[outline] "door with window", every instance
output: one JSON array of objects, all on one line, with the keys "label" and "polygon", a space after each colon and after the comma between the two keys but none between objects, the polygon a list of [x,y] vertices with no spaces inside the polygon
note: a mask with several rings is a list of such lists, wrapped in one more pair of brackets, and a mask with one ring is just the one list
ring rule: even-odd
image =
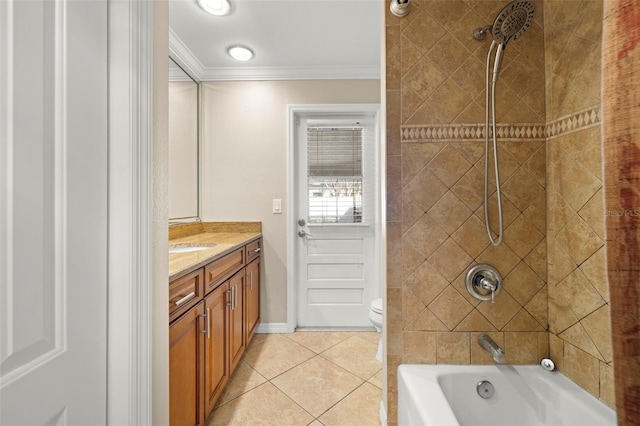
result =
[{"label": "door with window", "polygon": [[297,327],[332,328],[369,327],[368,312],[371,301],[379,295],[379,280],[374,271],[376,206],[375,161],[376,123],[374,114],[310,116],[298,117],[296,128],[296,187],[297,271]]}]

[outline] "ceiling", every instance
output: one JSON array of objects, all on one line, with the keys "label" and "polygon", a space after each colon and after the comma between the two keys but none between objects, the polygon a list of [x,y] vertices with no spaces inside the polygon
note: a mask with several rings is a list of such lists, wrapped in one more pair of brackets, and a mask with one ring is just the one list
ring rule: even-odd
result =
[{"label": "ceiling", "polygon": [[[221,17],[209,15],[198,6],[195,0],[171,0],[169,4],[170,26],[169,42],[171,56],[199,80],[261,80],[347,78],[380,78],[380,69],[383,5],[382,0],[231,0],[232,9],[231,14]],[[255,51],[255,57],[249,62],[239,62],[226,55],[226,48],[234,44],[243,44]]]}]

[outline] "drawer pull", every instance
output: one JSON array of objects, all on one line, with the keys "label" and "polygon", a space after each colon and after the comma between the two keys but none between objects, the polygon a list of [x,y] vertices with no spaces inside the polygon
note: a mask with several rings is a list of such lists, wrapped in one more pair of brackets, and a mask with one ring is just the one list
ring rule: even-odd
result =
[{"label": "drawer pull", "polygon": [[195,292],[196,291],[192,292],[178,300],[173,303],[175,304],[173,305],[178,306],[195,296]]},{"label": "drawer pull", "polygon": [[201,330],[202,333],[206,334],[206,338],[210,340],[210,309],[206,309],[205,314],[200,316],[205,318],[205,330]]},{"label": "drawer pull", "polygon": [[255,253],[259,253],[261,250],[261,248],[259,247],[257,248],[256,248],[252,251]]},{"label": "drawer pull", "polygon": [[233,300],[232,309],[235,310],[237,306],[237,285],[233,287]]}]

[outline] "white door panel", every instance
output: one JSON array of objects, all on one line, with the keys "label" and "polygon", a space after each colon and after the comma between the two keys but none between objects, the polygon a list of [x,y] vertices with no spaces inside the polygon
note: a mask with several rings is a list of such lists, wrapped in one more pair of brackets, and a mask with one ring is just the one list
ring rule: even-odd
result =
[{"label": "white door panel", "polygon": [[324,305],[328,306],[343,305],[351,305],[360,306],[364,301],[364,293],[362,288],[350,289],[352,288],[343,288],[338,291],[331,289],[319,288],[321,289],[314,289],[312,288],[307,290],[308,305]]},{"label": "white door panel", "polygon": [[[379,278],[373,273],[376,238],[374,224],[376,220],[374,187],[375,169],[373,158],[374,146],[373,129],[375,128],[373,115],[339,114],[335,116],[311,114],[307,117],[300,117],[296,128],[295,155],[295,202],[296,210],[294,218],[298,225],[296,243],[297,326],[303,328],[359,328],[372,327],[368,318],[369,306],[374,298],[379,297]],[[362,181],[362,192],[349,192],[350,184]],[[364,127],[362,139],[358,139],[352,130]],[[363,140],[361,147],[356,146],[358,140]],[[350,131],[348,139],[343,135]],[[339,133],[331,134],[335,130]]]},{"label": "white door panel", "polygon": [[300,284],[298,326],[303,327],[370,327],[368,316],[369,305],[375,294],[375,279],[370,276],[372,268],[372,253],[370,245],[373,241],[372,235],[364,235],[363,232],[369,233],[369,229],[344,226],[340,226],[338,232],[330,226],[308,226],[310,236],[300,239],[299,266]]},{"label": "white door panel", "polygon": [[0,175],[0,328],[0,425],[60,424],[106,424],[107,170],[107,6],[105,0],[79,1],[6,1],[0,1]]}]

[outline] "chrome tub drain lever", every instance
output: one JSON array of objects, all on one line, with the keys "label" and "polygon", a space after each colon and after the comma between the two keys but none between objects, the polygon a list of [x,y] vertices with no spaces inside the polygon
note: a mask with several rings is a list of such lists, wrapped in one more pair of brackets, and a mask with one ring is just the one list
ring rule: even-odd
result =
[{"label": "chrome tub drain lever", "polygon": [[488,399],[492,398],[495,392],[495,391],[494,387],[492,383],[486,380],[482,380],[477,384],[476,389],[479,396],[484,399]]}]

